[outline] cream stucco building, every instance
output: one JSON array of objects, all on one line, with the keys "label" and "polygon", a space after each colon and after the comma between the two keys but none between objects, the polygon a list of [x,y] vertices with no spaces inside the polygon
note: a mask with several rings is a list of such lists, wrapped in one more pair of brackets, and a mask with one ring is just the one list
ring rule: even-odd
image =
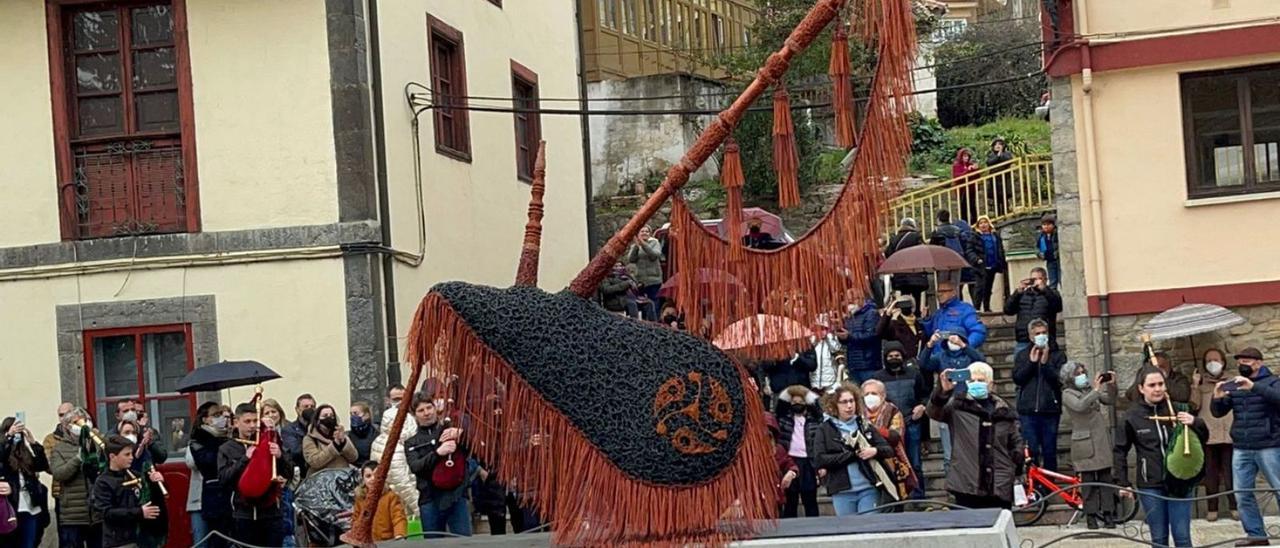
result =
[{"label": "cream stucco building", "polygon": [[[1048,55],[1052,87],[1051,120],[1069,350],[1076,358],[1100,365],[1109,359],[1122,370],[1136,367],[1141,327],[1151,315],[1183,303],[1205,302],[1229,307],[1247,318],[1247,324],[1220,333],[1195,337],[1197,353],[1213,345],[1231,352],[1256,345],[1273,361],[1280,357],[1280,247],[1270,233],[1270,220],[1280,209],[1280,24],[1280,4],[1269,0],[1220,0],[1190,3],[1174,0],[1115,2],[1103,0],[1056,1],[1061,49]],[[1185,339],[1164,345],[1176,351],[1184,368],[1192,365],[1190,346]]]},{"label": "cream stucco building", "polygon": [[[341,410],[357,399],[381,406],[382,394],[405,370],[398,358],[416,305],[433,283],[455,279],[506,286],[514,277],[529,194],[528,177],[539,138],[546,140],[549,169],[541,284],[560,289],[586,261],[588,251],[582,132],[579,117],[530,114],[540,97],[577,98],[580,90],[576,1],[520,2],[493,0],[162,0],[151,1],[7,0],[0,3],[0,204],[0,369],[8,380],[0,391],[5,416],[23,410],[34,431],[49,432],[59,400],[93,406],[105,424],[114,400],[141,397],[165,436],[188,423],[196,400],[174,394],[173,386],[189,369],[222,360],[253,359],[267,363],[284,377],[265,386],[287,408],[305,391]],[[500,112],[418,108],[417,125],[405,88],[418,82],[416,103],[499,107]],[[222,395],[232,403],[245,400],[247,389]]]}]

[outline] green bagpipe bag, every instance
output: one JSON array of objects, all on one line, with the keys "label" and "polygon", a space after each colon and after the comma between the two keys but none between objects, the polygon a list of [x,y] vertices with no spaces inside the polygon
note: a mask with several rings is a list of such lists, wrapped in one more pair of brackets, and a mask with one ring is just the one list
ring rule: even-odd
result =
[{"label": "green bagpipe bag", "polygon": [[[1205,474],[1204,465],[1205,459],[1202,442],[1196,432],[1188,426],[1178,423],[1166,447],[1165,462],[1166,474],[1165,483],[1170,494],[1174,496],[1184,496],[1192,493]],[[1177,404],[1177,411],[1188,411],[1186,404]],[[1170,414],[1176,414],[1174,406],[1170,404]]]}]

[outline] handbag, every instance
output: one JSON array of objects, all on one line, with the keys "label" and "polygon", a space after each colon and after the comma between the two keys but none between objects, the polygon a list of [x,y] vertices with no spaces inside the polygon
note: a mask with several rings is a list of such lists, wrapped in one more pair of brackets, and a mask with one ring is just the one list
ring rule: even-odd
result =
[{"label": "handbag", "polygon": [[17,514],[7,498],[0,498],[0,535],[8,534],[17,529]]}]

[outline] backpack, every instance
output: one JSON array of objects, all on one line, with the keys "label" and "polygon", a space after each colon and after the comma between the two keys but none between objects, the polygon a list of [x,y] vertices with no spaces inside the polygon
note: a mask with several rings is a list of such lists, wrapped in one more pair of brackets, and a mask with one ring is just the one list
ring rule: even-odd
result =
[{"label": "backpack", "polygon": [[944,246],[954,251],[962,257],[966,257],[963,241],[963,234],[957,229],[954,235],[949,235],[944,238]]}]

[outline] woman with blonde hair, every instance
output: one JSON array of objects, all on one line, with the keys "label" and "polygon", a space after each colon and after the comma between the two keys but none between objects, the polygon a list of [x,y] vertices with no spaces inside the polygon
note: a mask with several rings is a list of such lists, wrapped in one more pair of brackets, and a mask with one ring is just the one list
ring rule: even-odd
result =
[{"label": "woman with blonde hair", "polygon": [[810,450],[815,466],[827,472],[825,482],[837,516],[871,513],[879,503],[879,488],[896,489],[893,485],[878,486],[879,481],[871,466],[872,459],[886,459],[894,455],[894,451],[871,423],[863,417],[862,393],[857,386],[846,382],[838,386],[822,400],[827,416],[816,432],[814,442]]}]

